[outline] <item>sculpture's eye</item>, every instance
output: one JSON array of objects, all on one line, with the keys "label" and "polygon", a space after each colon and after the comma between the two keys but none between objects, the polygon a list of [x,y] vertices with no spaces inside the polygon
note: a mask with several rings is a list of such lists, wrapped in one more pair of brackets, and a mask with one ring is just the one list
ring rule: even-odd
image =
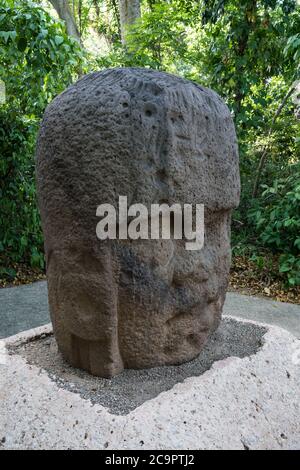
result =
[{"label": "sculpture's eye", "polygon": [[156,114],[157,110],[156,106],[155,105],[151,103],[147,103],[145,106],[144,110],[145,114],[147,117],[151,117]]}]

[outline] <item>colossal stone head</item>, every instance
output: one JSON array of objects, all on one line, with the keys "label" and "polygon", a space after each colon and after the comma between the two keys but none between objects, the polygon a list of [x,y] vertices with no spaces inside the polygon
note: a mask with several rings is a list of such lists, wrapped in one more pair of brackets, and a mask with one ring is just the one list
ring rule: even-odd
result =
[{"label": "colossal stone head", "polygon": [[[169,364],[178,364],[192,359],[199,354],[209,336],[218,326],[227,288],[230,263],[230,217],[232,209],[238,206],[240,189],[236,134],[229,110],[215,92],[170,74],[144,69],[121,68],[87,75],[56,98],[47,108],[41,127],[37,149],[37,172],[38,192],[45,242],[50,310],[56,339],[60,350],[68,362],[95,375],[110,377],[127,368],[143,368]],[[139,202],[149,208],[154,203],[205,204],[205,246],[200,251],[186,251],[185,240],[99,240],[96,235],[96,209],[100,204],[109,203],[117,208],[120,195],[128,197],[128,206]]]}]

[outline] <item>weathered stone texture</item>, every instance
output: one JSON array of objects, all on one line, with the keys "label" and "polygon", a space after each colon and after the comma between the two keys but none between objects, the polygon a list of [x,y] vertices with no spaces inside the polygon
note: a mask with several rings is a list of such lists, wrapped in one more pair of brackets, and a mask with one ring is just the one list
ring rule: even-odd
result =
[{"label": "weathered stone texture", "polygon": [[[55,99],[47,108],[41,128],[37,149],[37,174],[39,201],[45,238],[50,308],[55,334],[60,350],[70,363],[100,376],[109,377],[127,368],[142,368],[165,364],[175,364],[192,359],[200,352],[209,335],[219,324],[227,286],[230,263],[230,211],[238,205],[240,191],[236,135],[229,110],[215,92],[169,74],[143,69],[112,69],[86,76]],[[201,251],[186,251],[184,240],[110,240],[100,242],[96,236],[96,207],[104,202],[118,206],[119,195],[128,196],[128,204],[141,203],[149,207],[153,203],[205,204],[205,245]]]}]

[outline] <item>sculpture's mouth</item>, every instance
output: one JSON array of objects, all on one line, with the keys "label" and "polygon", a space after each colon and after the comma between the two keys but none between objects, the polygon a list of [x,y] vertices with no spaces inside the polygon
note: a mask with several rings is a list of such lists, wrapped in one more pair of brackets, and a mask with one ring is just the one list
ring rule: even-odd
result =
[{"label": "sculpture's mouth", "polygon": [[175,303],[175,310],[178,312],[182,312],[194,314],[199,315],[199,313],[206,311],[208,307],[216,307],[222,304],[222,291],[221,287],[211,290],[207,290],[207,282],[203,286],[199,286],[194,290],[189,287],[191,286],[181,287],[178,291]]},{"label": "sculpture's mouth", "polygon": [[180,273],[176,270],[175,269],[173,275],[172,280],[172,284],[178,287],[183,287],[187,285],[188,283],[195,284],[195,283],[199,284],[207,282],[211,277],[210,273],[207,270],[203,269],[200,271],[202,272],[196,271],[184,274]]}]

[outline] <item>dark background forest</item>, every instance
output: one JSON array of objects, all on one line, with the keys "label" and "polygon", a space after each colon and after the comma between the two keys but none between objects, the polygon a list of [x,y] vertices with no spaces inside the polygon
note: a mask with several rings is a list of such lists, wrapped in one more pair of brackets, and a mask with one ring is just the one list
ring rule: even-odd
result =
[{"label": "dark background forest", "polygon": [[40,121],[47,104],[70,84],[84,74],[109,67],[136,66],[164,70],[187,78],[212,88],[219,93],[229,106],[235,122],[239,142],[242,191],[240,208],[233,213],[232,230],[233,265],[231,283],[233,288],[250,290],[281,300],[300,302],[300,76],[300,2],[293,0],[75,0],[27,1],[0,0],[0,285],[26,282],[42,277],[44,270],[43,240],[36,200],[34,158],[35,144]]}]

